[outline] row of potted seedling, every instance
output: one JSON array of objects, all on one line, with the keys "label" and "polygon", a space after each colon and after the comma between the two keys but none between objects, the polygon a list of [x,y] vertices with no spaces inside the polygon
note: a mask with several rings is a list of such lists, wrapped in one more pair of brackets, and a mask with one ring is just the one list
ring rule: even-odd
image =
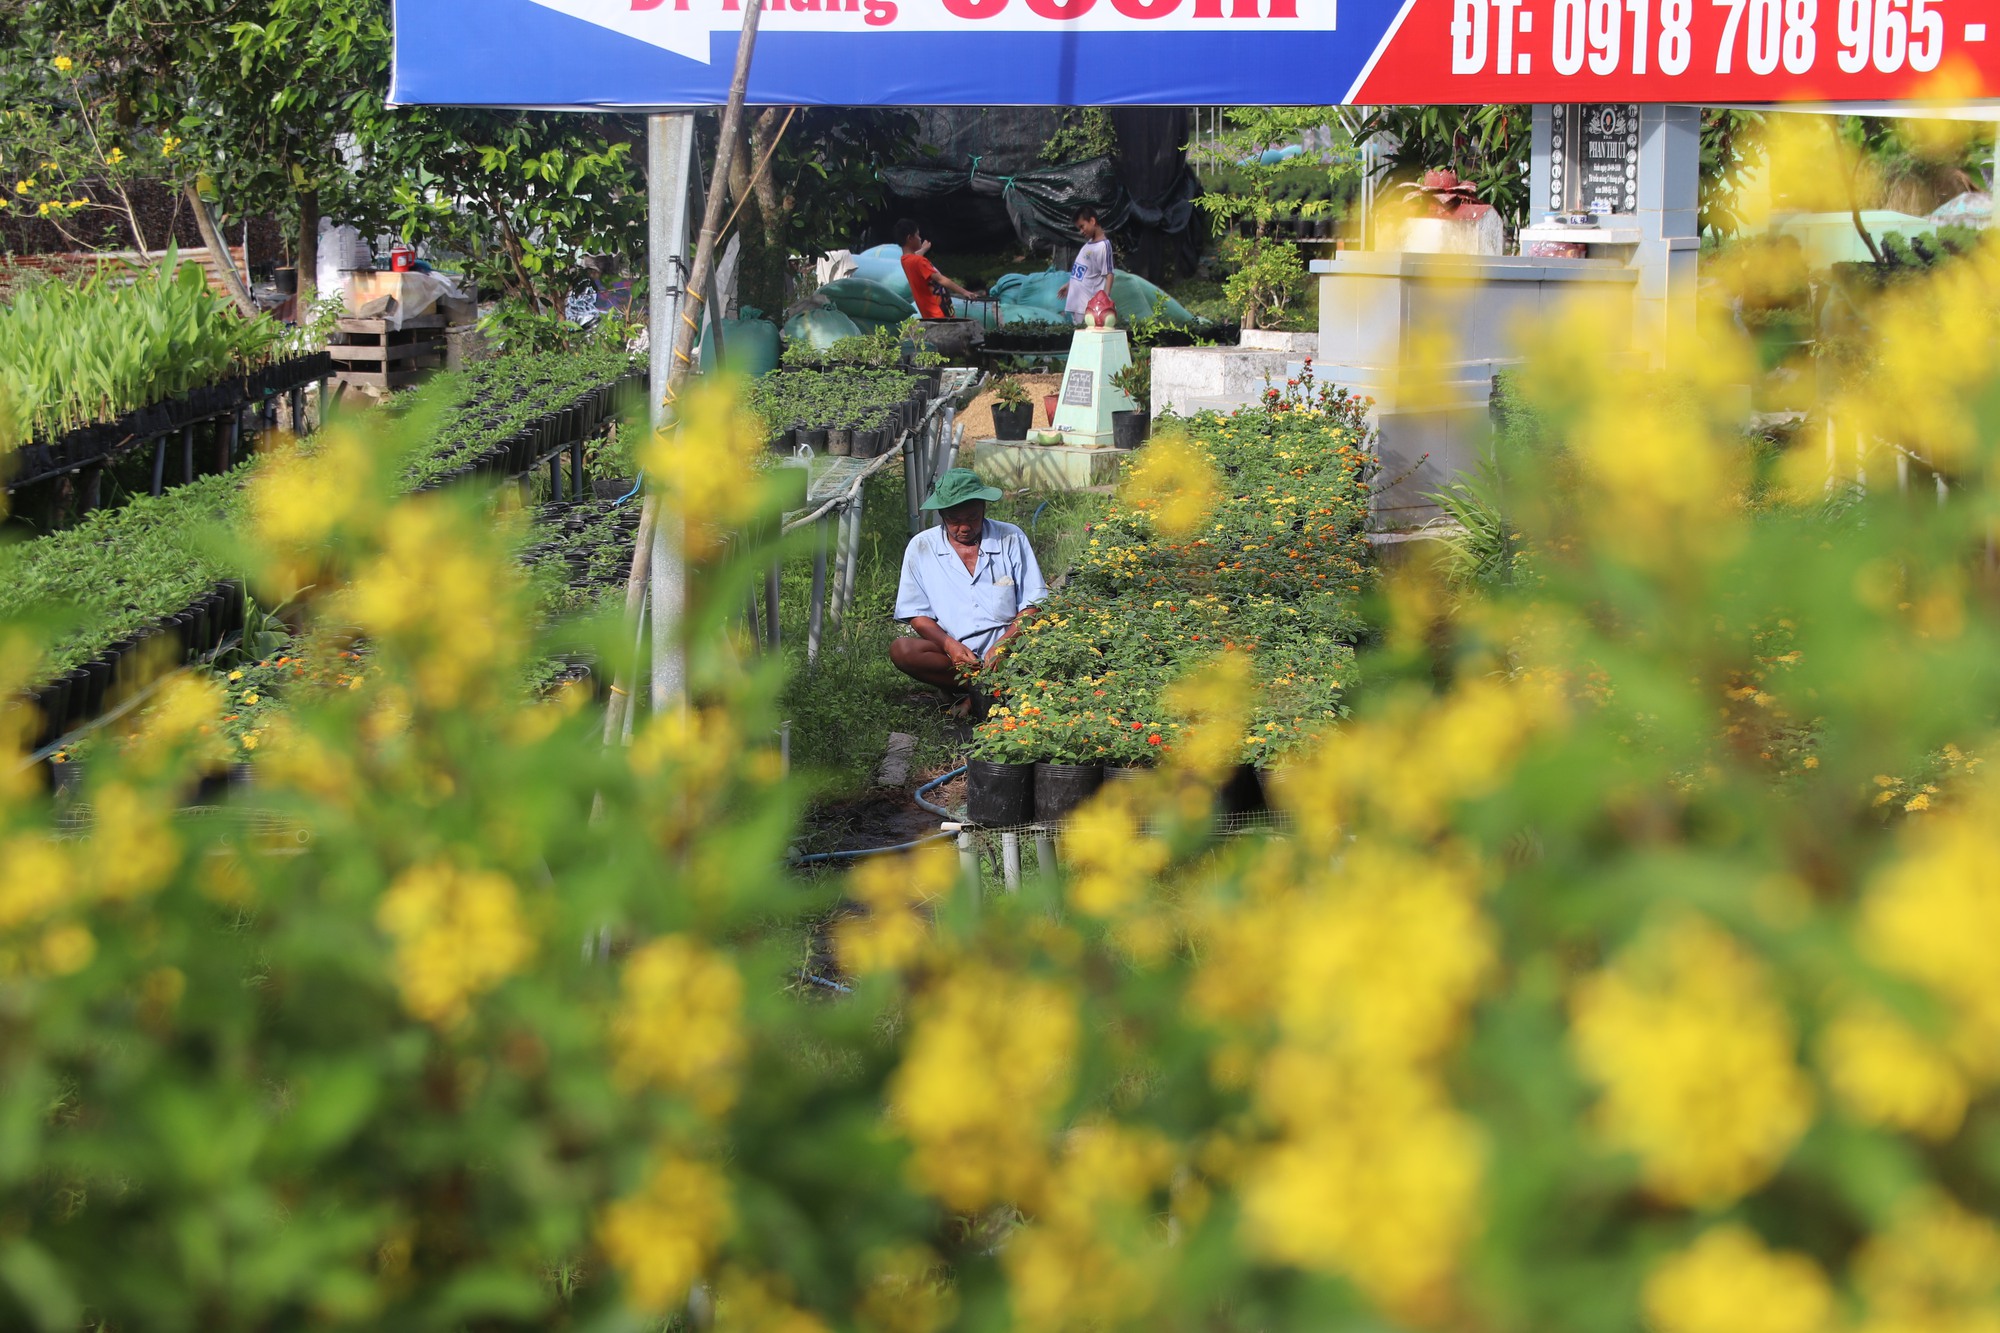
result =
[{"label": "row of potted seedling", "polygon": [[331,372],[330,358],[322,352],[296,357],[144,406],[111,420],[78,427],[49,440],[25,443],[16,450],[15,487],[54,477],[105,460],[127,443],[155,438],[326,378]]},{"label": "row of potted seedling", "polygon": [[176,612],[157,618],[136,633],[108,645],[90,660],[39,687],[30,697],[40,719],[34,747],[43,748],[119,703],[131,690],[143,686],[153,671],[209,656],[243,628],[246,599],[244,584],[234,579],[217,583]]}]

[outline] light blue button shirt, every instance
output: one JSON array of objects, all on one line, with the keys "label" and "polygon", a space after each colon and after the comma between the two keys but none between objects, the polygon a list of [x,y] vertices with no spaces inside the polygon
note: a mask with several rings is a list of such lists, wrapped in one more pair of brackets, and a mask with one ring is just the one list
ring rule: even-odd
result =
[{"label": "light blue button shirt", "polygon": [[904,555],[894,616],[900,621],[927,616],[974,653],[983,656],[1023,609],[1046,599],[1047,589],[1027,535],[1017,526],[989,518],[985,522],[978,560],[971,574],[939,524],[911,538]]}]

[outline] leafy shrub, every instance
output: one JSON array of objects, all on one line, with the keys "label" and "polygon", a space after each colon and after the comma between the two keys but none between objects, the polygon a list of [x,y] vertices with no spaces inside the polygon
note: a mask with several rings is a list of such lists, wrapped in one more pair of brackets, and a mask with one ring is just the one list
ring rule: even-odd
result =
[{"label": "leafy shrub", "polygon": [[[707,1321],[731,1329],[1485,1330],[1527,1333],[1980,1329],[2000,1306],[1993,933],[2000,812],[1984,760],[2000,707],[2000,615],[1983,583],[2000,261],[1984,260],[1943,283],[1898,286],[1874,325],[1895,338],[1853,400],[1868,434],[1921,446],[1965,477],[1942,506],[1881,487],[1830,523],[1818,450],[1786,458],[1787,504],[1742,507],[1740,434],[1714,403],[1757,358],[1724,328],[1668,349],[1665,372],[1607,364],[1602,349],[1632,313],[1572,311],[1531,355],[1520,385],[1550,433],[1513,495],[1538,578],[1452,599],[1421,561],[1389,573],[1356,714],[1295,760],[1279,792],[1289,834],[1214,837],[1213,785],[1242,747],[1250,665],[1229,652],[1172,691],[1181,737],[1155,773],[1107,788],[1065,830],[1062,871],[975,899],[946,846],[865,861],[834,885],[785,870],[799,798],[768,743],[776,681],[719,632],[770,555],[714,541],[713,517],[751,529],[759,438],[692,394],[682,441],[690,544],[689,697],[610,749],[576,694],[530,706],[517,689],[530,611],[489,510],[462,490],[403,499],[396,441],[318,453],[245,557],[258,571],[322,570],[314,615],[368,637],[368,680],[309,703],[263,745],[254,821],[176,817],[224,701],[177,688],[145,740],[89,778],[90,825],[55,837],[49,808],[20,781],[0,786],[5,1246],[0,1292],[9,1326],[534,1329]],[[1193,505],[1143,496],[1154,532],[1198,533],[1234,487],[1217,480]],[[15,687],[34,629],[8,619],[0,665]],[[1804,749],[1769,744],[1784,721],[1812,726]]]}]

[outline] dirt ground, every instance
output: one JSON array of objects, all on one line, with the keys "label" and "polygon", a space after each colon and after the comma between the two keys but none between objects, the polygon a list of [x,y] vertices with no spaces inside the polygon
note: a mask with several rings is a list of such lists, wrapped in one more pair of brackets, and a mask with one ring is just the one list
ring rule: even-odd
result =
[{"label": "dirt ground", "polygon": [[[957,418],[964,424],[966,442],[993,436],[991,411],[995,401],[994,389],[988,385]],[[1032,429],[1045,429],[1051,426],[1043,401],[1044,396],[1058,390],[1061,380],[1059,374],[1025,374],[1016,377],[1029,393],[1033,409]]]},{"label": "dirt ground", "polygon": [[[917,806],[910,795],[918,785],[939,775],[939,771],[915,774],[906,788],[876,788],[860,796],[820,806],[813,812],[809,842],[814,851],[845,850],[896,845],[938,832],[940,817]],[[964,796],[962,776],[926,795],[926,799],[947,809],[962,809]]]}]

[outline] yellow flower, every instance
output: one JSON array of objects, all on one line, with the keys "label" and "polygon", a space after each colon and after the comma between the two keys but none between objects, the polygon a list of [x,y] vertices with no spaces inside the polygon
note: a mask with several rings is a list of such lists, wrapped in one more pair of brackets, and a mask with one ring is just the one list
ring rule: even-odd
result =
[{"label": "yellow flower", "polygon": [[1863,898],[1857,924],[1862,948],[1881,965],[1924,986],[1950,1006],[1957,1021],[1951,1047],[1968,1071],[1984,1081],[2000,1080],[2000,972],[1994,971],[1986,942],[2000,936],[2000,887],[1991,870],[2000,859],[2000,829],[1996,829],[1991,808],[1983,806],[1914,823],[1904,841],[1905,853],[1879,873]]},{"label": "yellow flower", "polygon": [[238,669],[228,673],[227,678],[230,682],[236,682],[241,680],[244,674],[242,670]]},{"label": "yellow flower", "polygon": [[163,137],[161,145],[161,151],[164,156],[170,156],[185,142],[180,138],[172,134],[168,134]]},{"label": "yellow flower", "polygon": [[73,60],[66,56],[59,55],[53,58],[52,64],[57,71],[67,74],[73,67]]},{"label": "yellow flower", "polygon": [[43,936],[40,943],[39,962],[43,970],[54,976],[72,975],[88,965],[95,953],[96,940],[87,928],[75,923],[62,923],[51,928]]},{"label": "yellow flower", "polygon": [[835,953],[843,967],[856,974],[902,969],[918,959],[929,936],[928,906],[953,888],[958,873],[955,850],[941,843],[932,843],[904,855],[869,857],[858,863],[849,880],[850,895],[865,909],[863,913],[842,917],[834,926]]},{"label": "yellow flower", "polygon": [[114,146],[106,153],[106,159],[108,163],[115,165],[123,162],[126,156],[121,147]]},{"label": "yellow flower", "polygon": [[10,930],[29,923],[40,922],[72,899],[77,879],[63,843],[37,834],[25,833],[14,836],[0,846],[0,930]]},{"label": "yellow flower", "polygon": [[708,1114],[723,1114],[733,1101],[745,1044],[739,1025],[743,981],[731,963],[685,935],[667,935],[633,951],[621,971],[621,1003],[611,1025],[617,1078],[628,1087],[650,1083],[685,1094]]},{"label": "yellow flower", "polygon": [[629,1302],[638,1309],[663,1314],[678,1304],[713,1262],[733,1218],[726,1179],[708,1163],[670,1156],[656,1168],[641,1192],[607,1206],[597,1228],[599,1242],[610,1261],[625,1279]]},{"label": "yellow flower", "polygon": [[1961,1123],[1970,1094],[1967,1080],[1947,1052],[1877,1005],[1852,1005],[1829,1022],[1820,1039],[1819,1052],[1830,1086],[1846,1107],[1867,1123],[1899,1129],[1937,1140],[1949,1138]]},{"label": "yellow flower", "polygon": [[1642,1295],[1648,1326],[1658,1333],[1821,1333],[1833,1324],[1833,1298],[1829,1282],[1815,1263],[1805,1255],[1771,1251],[1748,1228],[1733,1224],[1708,1229],[1690,1248],[1666,1259],[1647,1278]]},{"label": "yellow flower", "polygon": [[2000,1232],[1988,1218],[1967,1211],[1946,1196],[1925,1189],[1905,1201],[1887,1230],[1866,1243],[1853,1263],[1854,1282],[1868,1310],[1860,1333],[1903,1333],[1907,1330],[1983,1333],[1996,1325],[1996,1306],[2000,1306]]},{"label": "yellow flower", "polygon": [[26,195],[33,189],[35,182],[33,178],[17,180],[15,190],[17,195]]},{"label": "yellow flower", "polygon": [[1692,916],[1649,929],[1608,967],[1586,979],[1572,995],[1572,1046],[1578,1062],[1604,1094],[1594,1113],[1598,1130],[1611,1146],[1636,1153],[1645,1185],[1668,1201],[1705,1206],[1727,1203],[1761,1184],[1773,1174],[1813,1119],[1813,1091],[1794,1061],[1795,1038],[1790,1019],[1772,992],[1765,967],[1728,934],[1703,918]]},{"label": "yellow flower", "polygon": [[955,1210],[971,1211],[997,1201],[1027,1198],[1044,1178],[1049,1120],[1067,1097],[1079,1027],[1074,998],[1057,984],[1005,974],[983,963],[969,963],[950,972],[917,1004],[913,1029],[889,1090],[889,1118],[914,1145],[912,1167],[921,1184]]},{"label": "yellow flower", "polygon": [[429,862],[402,873],[383,896],[376,913],[377,924],[395,943],[395,980],[406,1008],[416,1017],[440,1027],[452,1027],[469,1016],[471,998],[492,989],[521,968],[533,954],[533,940],[520,913],[516,891],[510,880],[495,871],[461,869],[447,862]]}]

